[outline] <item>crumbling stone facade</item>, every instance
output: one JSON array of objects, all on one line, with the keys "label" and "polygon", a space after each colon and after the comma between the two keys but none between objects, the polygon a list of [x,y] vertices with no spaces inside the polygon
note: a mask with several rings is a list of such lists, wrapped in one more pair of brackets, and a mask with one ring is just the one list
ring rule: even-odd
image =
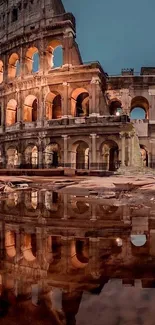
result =
[{"label": "crumbling stone facade", "polygon": [[[143,164],[151,167],[154,153],[153,145],[154,119],[153,107],[154,95],[153,76],[144,76],[145,68],[140,77],[133,77],[131,69],[118,78],[108,77],[98,62],[83,64],[76,40],[76,28],[74,15],[66,13],[61,0],[10,1],[0,1],[0,37],[1,41],[0,48],[0,168],[59,168],[86,169],[115,170],[120,166],[139,166]],[[139,100],[146,112],[146,118],[144,122],[131,123],[129,117],[130,110],[139,105]],[[61,63],[56,67],[57,49],[61,50]],[[140,140],[140,146],[137,136],[137,130]]]}]

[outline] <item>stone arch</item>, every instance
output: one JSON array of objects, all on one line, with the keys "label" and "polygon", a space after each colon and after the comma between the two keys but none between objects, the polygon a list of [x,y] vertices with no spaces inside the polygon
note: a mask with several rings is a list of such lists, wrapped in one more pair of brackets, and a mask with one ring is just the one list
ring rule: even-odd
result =
[{"label": "stone arch", "polygon": [[18,152],[16,148],[12,147],[8,148],[6,152],[7,162],[7,168],[13,168],[18,167],[19,163],[19,161]]},{"label": "stone arch", "polygon": [[23,255],[26,261],[27,260],[29,262],[34,262],[32,261],[36,260],[36,256],[34,254],[32,244],[32,235],[30,234],[25,234],[23,237],[23,244],[21,250],[22,248]]},{"label": "stone arch", "polygon": [[6,231],[5,234],[5,244],[6,254],[10,257],[12,258],[16,256],[15,238],[15,233],[12,231]]},{"label": "stone arch", "polygon": [[17,121],[17,101],[14,99],[10,99],[7,105],[6,112],[6,126],[9,126],[15,124]]},{"label": "stone arch", "polygon": [[146,147],[147,146],[145,146],[141,144],[140,145],[140,152],[141,154],[143,167],[148,167],[148,151]]},{"label": "stone arch", "polygon": [[59,166],[60,166],[61,162],[61,150],[59,144],[55,142],[51,143],[47,146],[46,147],[44,153],[44,163],[45,167],[50,168],[54,167],[55,168]]},{"label": "stone arch", "polygon": [[100,150],[101,160],[102,168],[103,170],[112,171],[116,171],[119,166],[119,162],[118,164],[119,158],[119,148],[117,143],[113,140],[109,140],[111,139],[104,141],[101,145]]},{"label": "stone arch", "polygon": [[29,73],[38,72],[39,70],[39,53],[38,49],[34,46],[31,47],[27,50],[25,59],[27,68]]},{"label": "stone arch", "polygon": [[85,116],[89,116],[89,92],[84,88],[78,88],[74,90],[73,91],[71,95],[71,115],[74,116],[80,117]]},{"label": "stone arch", "polygon": [[3,62],[4,61],[0,60],[0,85],[3,81],[4,73],[4,67]]},{"label": "stone arch", "polygon": [[147,99],[145,97],[141,96],[136,96],[131,100],[130,117],[132,119],[148,119],[149,117],[149,103]]},{"label": "stone arch", "polygon": [[72,145],[71,159],[71,163],[74,168],[79,169],[89,169],[89,145],[84,141],[81,140],[76,142]]},{"label": "stone arch", "polygon": [[122,112],[122,104],[120,100],[116,98],[114,100],[113,98],[110,102],[109,107],[109,111],[110,115],[114,115],[119,116]]},{"label": "stone arch", "polygon": [[147,242],[147,238],[145,234],[132,234],[130,238],[131,242],[133,246],[140,247],[144,246]]},{"label": "stone arch", "polygon": [[63,64],[63,52],[62,43],[61,41],[57,39],[58,40],[52,40],[48,45],[46,51],[46,58],[48,69],[62,66]]},{"label": "stone arch", "polygon": [[24,103],[23,116],[23,120],[26,122],[33,122],[37,121],[38,107],[38,101],[36,96],[32,95],[28,95],[25,99]]},{"label": "stone arch", "polygon": [[9,56],[8,67],[8,78],[15,78],[15,77],[19,76],[20,70],[20,66],[19,61],[20,63],[19,59],[20,61],[19,55],[16,53],[12,53],[10,57]]},{"label": "stone arch", "polygon": [[62,101],[61,96],[56,90],[55,92],[51,92],[46,96],[45,105],[46,117],[48,120],[53,119],[58,119],[62,117]]},{"label": "stone arch", "polygon": [[30,144],[30,146],[29,144],[25,150],[24,157],[25,155],[25,167],[28,168],[37,168],[38,166],[38,147],[36,145]]},{"label": "stone arch", "polygon": [[88,264],[89,259],[89,255],[88,250],[89,252],[89,248],[88,244],[87,246],[84,245],[84,241],[76,239],[71,242],[71,262],[73,267],[76,268],[81,269],[85,268]]}]

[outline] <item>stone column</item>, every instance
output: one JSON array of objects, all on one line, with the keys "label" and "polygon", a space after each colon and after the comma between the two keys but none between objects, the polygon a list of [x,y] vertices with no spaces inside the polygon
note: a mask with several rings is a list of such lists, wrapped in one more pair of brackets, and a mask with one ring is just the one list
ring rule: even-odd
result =
[{"label": "stone column", "polygon": [[128,142],[128,166],[132,166],[132,147],[131,140],[131,136],[130,131],[127,136]]},{"label": "stone column", "polygon": [[96,204],[92,204],[91,209],[91,217],[90,221],[96,221],[97,220],[96,209]]},{"label": "stone column", "polygon": [[39,136],[38,141],[38,150],[39,148],[38,157],[38,166],[39,168],[43,168],[43,141],[42,137]]},{"label": "stone column", "polygon": [[131,133],[131,166],[134,166],[134,133]]},{"label": "stone column", "polygon": [[125,166],[125,144],[126,140],[125,142],[125,136],[126,136],[124,132],[120,132],[121,142],[121,166]]},{"label": "stone column", "polygon": [[72,29],[71,28],[67,28],[64,33],[63,40],[63,66],[73,65],[72,64],[72,50],[74,42],[74,33]]},{"label": "stone column", "polygon": [[97,135],[95,134],[90,134],[92,142],[91,158],[91,169],[95,169],[97,168],[96,163],[97,165],[97,158],[96,160],[97,156],[97,152],[96,149],[97,151],[96,145],[96,141]]},{"label": "stone column", "polygon": [[91,115],[95,116],[93,115],[99,115],[99,104],[100,88],[100,79],[95,77],[93,77],[91,81],[91,98],[89,108],[89,113],[90,117]]},{"label": "stone column", "polygon": [[69,84],[66,82],[63,83],[64,92],[62,104],[62,116],[63,118],[67,118],[68,116],[68,90]]},{"label": "stone column", "polygon": [[37,116],[37,121],[38,119],[37,125],[39,121],[39,126],[42,126],[43,124],[44,114],[44,110],[43,106],[44,100],[42,94],[42,87],[39,87],[39,99],[38,103]]},{"label": "stone column", "polygon": [[62,137],[64,140],[64,151],[63,149],[64,155],[64,167],[68,167],[68,136],[66,135],[62,135]]},{"label": "stone column", "polygon": [[73,238],[69,236],[67,237],[63,236],[61,237],[62,241],[61,252],[61,257],[63,268],[63,272],[65,273],[69,272],[68,271],[71,267],[71,245]]}]

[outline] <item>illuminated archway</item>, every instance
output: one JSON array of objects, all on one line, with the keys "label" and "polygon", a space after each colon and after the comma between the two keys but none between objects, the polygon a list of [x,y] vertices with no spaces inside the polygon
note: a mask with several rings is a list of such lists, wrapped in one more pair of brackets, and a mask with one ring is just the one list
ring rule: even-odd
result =
[{"label": "illuminated archway", "polygon": [[6,112],[6,126],[9,126],[16,123],[17,121],[17,104],[16,100],[13,99],[9,100],[9,101],[7,105]]},{"label": "illuminated archway", "polygon": [[150,118],[149,117],[149,103],[147,99],[145,97],[141,96],[136,96],[138,97],[133,98],[131,102],[130,117],[130,118],[135,120],[137,119],[141,120]]},{"label": "illuminated archway", "polygon": [[89,116],[89,94],[87,90],[83,88],[77,88],[72,92],[71,99],[71,115],[74,116],[78,117]]},{"label": "illuminated archway", "polygon": [[25,163],[27,168],[37,168],[38,166],[38,150],[37,146],[30,145],[26,148],[25,153]]},{"label": "illuminated archway", "polygon": [[46,53],[46,57],[48,68],[54,68],[59,67],[63,65],[63,52],[62,45],[60,40],[55,40],[51,41],[47,48]]},{"label": "illuminated archway", "polygon": [[17,53],[13,53],[9,58],[8,67],[8,77],[10,78],[14,78],[18,76],[19,76],[20,72],[20,70],[19,55]]},{"label": "illuminated archway", "polygon": [[102,169],[105,170],[110,171],[114,171],[118,169],[119,165],[118,158],[119,160],[119,150],[118,146],[116,142],[112,140],[108,140],[103,143],[102,142],[100,153],[101,151],[101,159]]},{"label": "illuminated archway", "polygon": [[38,102],[37,98],[33,95],[28,95],[25,100],[24,105],[24,113],[23,120],[26,122],[33,122],[37,121],[38,107]]},{"label": "illuminated archway", "polygon": [[23,240],[22,250],[23,254],[24,257],[27,261],[32,262],[36,259],[36,256],[35,256],[33,251],[32,250],[33,246],[32,248],[32,235],[28,234],[25,234]]},{"label": "illuminated archway", "polygon": [[15,236],[14,232],[10,231],[6,231],[5,236],[5,247],[7,255],[12,258],[16,256],[15,240]]},{"label": "illuminated archway", "polygon": [[61,95],[57,92],[50,92],[47,96],[45,102],[46,117],[48,120],[53,119],[58,119],[62,117],[62,106]]},{"label": "illuminated archway", "polygon": [[79,169],[89,169],[89,147],[87,143],[83,141],[79,141],[75,143],[74,143],[72,147],[71,159],[72,165],[74,168]]},{"label": "illuminated archway", "polygon": [[50,168],[54,167],[54,168],[58,167],[61,163],[61,153],[59,145],[56,143],[52,143],[50,144],[45,148],[44,157],[44,163],[46,168]]},{"label": "illuminated archway", "polygon": [[30,47],[26,53],[26,58],[25,58],[28,71],[29,72],[38,72],[39,70],[39,53],[37,48],[35,47]]},{"label": "illuminated archway", "polygon": [[6,153],[7,159],[7,167],[10,168],[14,168],[18,167],[19,161],[18,156],[18,152],[16,148],[9,148]]}]

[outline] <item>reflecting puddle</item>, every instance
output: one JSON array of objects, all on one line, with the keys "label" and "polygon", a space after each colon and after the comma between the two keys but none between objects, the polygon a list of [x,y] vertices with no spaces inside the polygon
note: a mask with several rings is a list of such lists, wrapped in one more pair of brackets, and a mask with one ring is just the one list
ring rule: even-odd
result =
[{"label": "reflecting puddle", "polygon": [[152,203],[150,207],[140,206],[118,205],[116,200],[116,205],[111,205],[110,201],[104,200],[65,194],[43,190],[38,190],[10,192],[0,200],[0,318],[1,324],[50,324],[83,325],[87,324],[102,325],[119,325],[130,324],[134,325],[149,324],[154,324],[155,308],[154,309],[155,289],[155,230],[154,207]]}]

